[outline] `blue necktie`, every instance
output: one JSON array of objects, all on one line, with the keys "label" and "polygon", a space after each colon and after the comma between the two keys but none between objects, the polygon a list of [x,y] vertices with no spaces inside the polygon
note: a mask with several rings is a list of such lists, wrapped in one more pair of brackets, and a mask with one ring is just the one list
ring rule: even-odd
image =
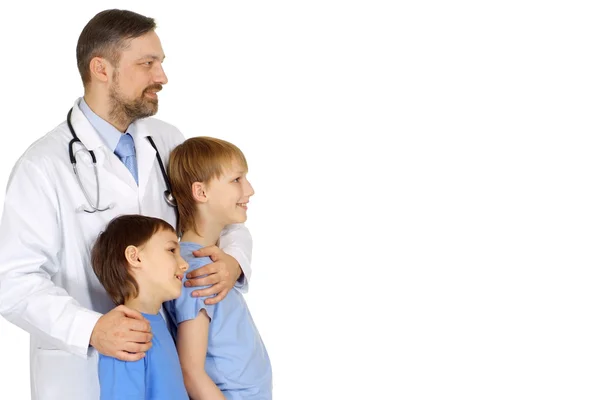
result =
[{"label": "blue necktie", "polygon": [[119,141],[115,150],[115,153],[129,170],[134,178],[138,185],[138,175],[136,158],[135,153],[135,148],[133,139],[129,133],[122,135]]}]

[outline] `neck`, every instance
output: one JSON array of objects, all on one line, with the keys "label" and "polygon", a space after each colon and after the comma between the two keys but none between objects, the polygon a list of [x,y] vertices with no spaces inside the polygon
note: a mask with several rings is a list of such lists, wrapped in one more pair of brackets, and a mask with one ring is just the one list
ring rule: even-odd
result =
[{"label": "neck", "polygon": [[108,101],[97,94],[88,91],[84,96],[84,100],[93,112],[116,128],[123,134],[132,122],[125,116],[123,112],[119,112],[112,106],[110,101]]},{"label": "neck", "polygon": [[216,245],[223,229],[224,225],[213,222],[212,223],[204,219],[202,220],[197,219],[195,222],[195,231],[192,229],[185,231],[182,236],[181,240],[187,242],[191,242],[206,246]]},{"label": "neck", "polygon": [[135,298],[127,300],[124,304],[125,306],[143,313],[150,314],[158,314],[163,302],[159,299],[151,294],[146,294],[140,291],[139,295]]}]

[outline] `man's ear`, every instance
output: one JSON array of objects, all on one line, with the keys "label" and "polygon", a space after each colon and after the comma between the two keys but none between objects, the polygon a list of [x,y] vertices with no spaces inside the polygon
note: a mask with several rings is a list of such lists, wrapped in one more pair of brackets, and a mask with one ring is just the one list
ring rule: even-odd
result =
[{"label": "man's ear", "polygon": [[139,250],[136,246],[130,245],[125,249],[125,255],[126,259],[132,268],[138,268],[141,266],[141,262],[139,258]]},{"label": "man's ear", "polygon": [[95,79],[104,83],[108,82],[110,76],[112,76],[112,67],[109,62],[105,59],[101,57],[94,57],[90,62],[89,69],[90,67],[90,72],[92,79]]},{"label": "man's ear", "polygon": [[192,185],[192,193],[193,197],[196,202],[205,203],[207,200],[207,188],[205,184],[201,182],[194,182]]}]

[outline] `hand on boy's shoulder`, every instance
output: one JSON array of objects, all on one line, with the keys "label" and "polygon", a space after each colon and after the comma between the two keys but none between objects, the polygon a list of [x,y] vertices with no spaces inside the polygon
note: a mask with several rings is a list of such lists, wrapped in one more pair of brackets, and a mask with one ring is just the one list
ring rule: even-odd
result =
[{"label": "hand on boy's shoulder", "polygon": [[150,323],[137,311],[129,308],[123,305],[120,305],[102,316],[97,322],[92,332],[90,343],[99,353],[125,361],[135,361],[139,360],[145,356],[145,352],[149,350],[151,346],[152,335]]},{"label": "hand on boy's shoulder", "polygon": [[241,269],[237,261],[231,256],[222,251],[218,246],[207,246],[193,252],[193,255],[197,257],[210,257],[213,262],[195,270],[187,274],[188,280],[185,285],[188,287],[206,286],[211,285],[210,287],[192,292],[192,296],[197,297],[206,297],[216,295],[205,300],[205,304],[215,304],[221,301],[234,286],[241,274]]}]

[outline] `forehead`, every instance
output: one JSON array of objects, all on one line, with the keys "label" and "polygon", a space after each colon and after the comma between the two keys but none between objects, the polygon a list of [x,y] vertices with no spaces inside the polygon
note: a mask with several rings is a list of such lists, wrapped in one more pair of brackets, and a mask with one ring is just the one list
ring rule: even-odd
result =
[{"label": "forehead", "polygon": [[122,52],[122,59],[129,60],[133,60],[148,57],[157,58],[161,60],[165,57],[159,37],[153,30],[141,36],[127,41],[127,47]]},{"label": "forehead", "polygon": [[232,174],[245,173],[248,171],[247,170],[239,160],[235,157],[233,157],[231,161],[229,163],[225,163],[223,166],[223,172],[226,174]]},{"label": "forehead", "polygon": [[172,241],[178,242],[178,240],[176,234],[172,231],[164,229],[161,229],[155,233],[152,237],[151,240],[155,242],[156,243],[164,243]]}]

